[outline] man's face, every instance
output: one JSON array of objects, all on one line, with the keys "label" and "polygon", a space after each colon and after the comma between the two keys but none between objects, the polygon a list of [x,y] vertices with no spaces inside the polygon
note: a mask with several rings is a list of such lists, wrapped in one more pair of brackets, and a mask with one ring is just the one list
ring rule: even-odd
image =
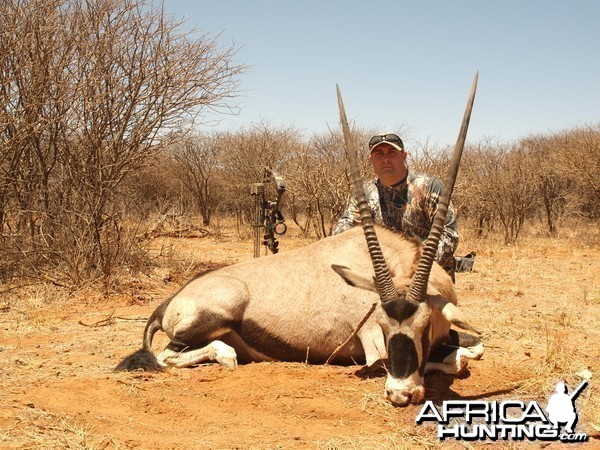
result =
[{"label": "man's face", "polygon": [[399,182],[407,175],[406,161],[407,152],[400,151],[388,144],[384,143],[379,145],[371,152],[370,159],[375,173],[384,185],[390,186]]}]

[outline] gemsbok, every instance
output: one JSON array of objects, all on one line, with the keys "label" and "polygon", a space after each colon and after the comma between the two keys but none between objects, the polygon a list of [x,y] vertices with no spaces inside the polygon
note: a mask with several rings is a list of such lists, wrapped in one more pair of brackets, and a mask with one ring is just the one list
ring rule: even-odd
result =
[{"label": "gemsbok", "polygon": [[[456,331],[450,325],[479,334],[465,319],[458,307],[453,281],[434,259],[456,177],[473,104],[478,77],[476,73],[443,192],[431,231],[424,245],[395,231],[374,224],[365,198],[354,148],[339,88],[337,92],[340,115],[352,175],[354,194],[358,200],[362,225],[303,248],[247,261],[202,274],[189,282],[153,312],[145,327],[142,348],[122,361],[115,370],[161,370],[166,366],[185,367],[214,360],[227,367],[236,367],[238,362],[283,361],[306,361],[316,364],[324,363],[335,352],[334,363],[349,364],[359,361],[371,366],[382,360],[387,371],[385,394],[394,405],[402,406],[423,401],[425,397],[424,375],[427,370],[440,370],[446,373],[461,374],[467,367],[467,358],[478,359],[483,354],[483,345],[475,335]],[[156,357],[151,350],[153,337],[157,331],[165,332],[171,342]]]}]

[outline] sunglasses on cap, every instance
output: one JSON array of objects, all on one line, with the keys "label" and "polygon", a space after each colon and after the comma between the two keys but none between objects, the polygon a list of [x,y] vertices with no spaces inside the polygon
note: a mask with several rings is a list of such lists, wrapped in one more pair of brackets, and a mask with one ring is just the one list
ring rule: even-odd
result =
[{"label": "sunglasses on cap", "polygon": [[400,147],[404,149],[403,142],[397,134],[391,133],[390,134],[376,135],[371,138],[368,144],[370,149],[371,148],[378,144],[382,142],[386,142],[398,145]]}]

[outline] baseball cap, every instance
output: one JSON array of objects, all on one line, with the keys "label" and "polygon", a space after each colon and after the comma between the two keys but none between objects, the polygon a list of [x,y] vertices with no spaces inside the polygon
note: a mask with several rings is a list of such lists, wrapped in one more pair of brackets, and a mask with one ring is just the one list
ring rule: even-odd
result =
[{"label": "baseball cap", "polygon": [[399,151],[404,151],[404,147],[402,139],[398,135],[394,133],[381,133],[373,136],[369,141],[369,148],[371,152],[378,146],[382,144],[387,144],[393,147]]}]

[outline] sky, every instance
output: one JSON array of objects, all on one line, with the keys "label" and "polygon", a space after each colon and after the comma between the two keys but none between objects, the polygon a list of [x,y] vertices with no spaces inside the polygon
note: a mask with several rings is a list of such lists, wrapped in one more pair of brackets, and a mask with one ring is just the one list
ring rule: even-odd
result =
[{"label": "sky", "polygon": [[507,142],[535,134],[546,134],[574,127],[600,123],[600,0],[433,0],[411,1],[295,0],[163,0],[165,10],[174,17],[187,19],[184,27],[215,35],[224,47],[237,46],[235,62],[251,66],[240,78],[239,115],[219,116],[218,130],[233,130],[263,121],[277,127],[291,126],[310,134],[339,128],[335,86],[340,86],[349,120],[357,127],[379,131],[402,130],[405,142],[453,145],[456,140],[474,75],[479,70],[479,82],[467,142],[492,138]]}]

